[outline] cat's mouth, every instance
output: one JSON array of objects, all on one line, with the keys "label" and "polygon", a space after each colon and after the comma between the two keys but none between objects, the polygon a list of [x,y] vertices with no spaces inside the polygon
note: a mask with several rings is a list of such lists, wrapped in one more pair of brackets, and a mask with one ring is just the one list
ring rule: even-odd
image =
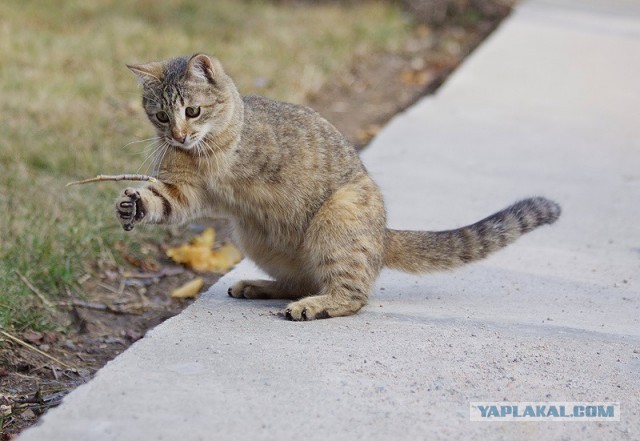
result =
[{"label": "cat's mouth", "polygon": [[186,135],[183,139],[179,140],[174,138],[167,139],[167,142],[173,147],[179,148],[185,150],[189,150],[193,149],[196,144],[198,140],[194,136]]},{"label": "cat's mouth", "polygon": [[180,142],[175,140],[169,140],[169,144],[173,147],[179,148],[185,150],[190,150],[192,149],[194,144],[196,144],[190,141],[186,141],[183,143]]},{"label": "cat's mouth", "polygon": [[195,133],[190,135],[186,135],[184,139],[180,140],[173,138],[168,138],[167,143],[173,147],[178,148],[185,151],[192,151],[198,149],[204,137],[197,134],[199,133]]}]

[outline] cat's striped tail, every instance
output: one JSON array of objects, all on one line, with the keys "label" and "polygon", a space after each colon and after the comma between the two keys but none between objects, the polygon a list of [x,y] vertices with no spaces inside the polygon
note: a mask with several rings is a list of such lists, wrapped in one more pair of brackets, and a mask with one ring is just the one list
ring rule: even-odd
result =
[{"label": "cat's striped tail", "polygon": [[387,229],[384,262],[385,266],[406,272],[421,273],[451,269],[481,259],[513,242],[521,236],[544,224],[550,224],[556,221],[560,215],[561,209],[557,203],[541,197],[536,197],[520,201],[490,216],[471,225],[453,230],[433,232],[425,231],[406,231]]}]

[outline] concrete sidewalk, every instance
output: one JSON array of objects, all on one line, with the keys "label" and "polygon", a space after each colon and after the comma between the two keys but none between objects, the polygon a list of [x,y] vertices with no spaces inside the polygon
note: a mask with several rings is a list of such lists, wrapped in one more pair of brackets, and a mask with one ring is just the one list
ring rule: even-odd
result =
[{"label": "concrete sidewalk", "polygon": [[[385,271],[369,305],[358,316],[305,323],[289,323],[277,316],[286,302],[231,300],[225,292],[236,279],[256,277],[257,270],[246,260],[180,315],[158,326],[45,416],[41,425],[26,431],[20,440],[269,440],[273,439],[352,440],[572,439],[589,440],[640,439],[640,126],[637,114],[640,107],[640,7],[629,1],[532,1],[524,4],[449,80],[440,92],[397,117],[362,155],[385,194],[392,228],[445,229],[473,222],[522,197],[539,194],[558,200],[565,210],[557,225],[534,232],[490,259],[455,272],[421,278]],[[620,401],[620,422],[469,422],[469,402],[498,401]]]}]

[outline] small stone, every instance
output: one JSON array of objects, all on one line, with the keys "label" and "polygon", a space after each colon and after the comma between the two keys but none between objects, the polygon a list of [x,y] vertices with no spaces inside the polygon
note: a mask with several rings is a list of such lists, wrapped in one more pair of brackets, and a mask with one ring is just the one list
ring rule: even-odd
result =
[{"label": "small stone", "polygon": [[30,420],[36,418],[36,414],[31,409],[27,409],[21,413],[20,416],[23,420]]},{"label": "small stone", "polygon": [[42,333],[33,331],[27,331],[23,336],[24,340],[25,340],[30,343],[35,344],[39,344],[42,340],[44,336]]},{"label": "small stone", "polygon": [[127,337],[132,341],[134,342],[140,339],[144,336],[144,334],[135,330],[131,329],[126,331],[126,337]]},{"label": "small stone", "polygon": [[48,352],[50,349],[50,345],[48,344],[41,344],[39,347],[39,349],[45,352]]},{"label": "small stone", "polygon": [[84,379],[89,378],[90,378],[91,374],[91,371],[88,369],[79,368],[77,372],[80,377]]},{"label": "small stone", "polygon": [[126,342],[123,338],[115,336],[108,336],[103,339],[103,343],[110,344],[120,344],[126,346]]},{"label": "small stone", "polygon": [[44,333],[43,342],[48,344],[55,343],[58,339],[58,335],[54,332],[50,332],[50,331]]},{"label": "small stone", "polygon": [[119,274],[116,271],[108,269],[104,271],[104,275],[106,279],[107,280],[112,282],[118,279]]}]

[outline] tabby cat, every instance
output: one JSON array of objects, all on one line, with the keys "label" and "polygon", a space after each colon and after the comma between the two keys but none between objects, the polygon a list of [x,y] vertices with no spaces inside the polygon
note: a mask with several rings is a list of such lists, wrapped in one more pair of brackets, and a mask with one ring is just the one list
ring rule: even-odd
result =
[{"label": "tabby cat", "polygon": [[157,182],[124,190],[116,202],[117,215],[124,229],[129,231],[138,223],[162,224],[181,223],[202,216],[225,216],[232,222],[236,245],[274,280],[242,280],[228,289],[229,295],[236,298],[261,299],[291,299],[284,313],[288,319],[298,321],[352,315],[364,306],[380,271],[384,266],[418,274],[449,269],[483,258],[537,227],[554,222],[560,215],[560,205],[540,197],[525,199],[472,225],[449,231],[400,231],[387,228],[382,195],[362,164],[352,144],[321,116],[307,107],[273,101],[259,96],[242,97],[218,60],[205,54],[128,66],[138,77],[143,87],[143,106],[163,143],[157,158]]}]

